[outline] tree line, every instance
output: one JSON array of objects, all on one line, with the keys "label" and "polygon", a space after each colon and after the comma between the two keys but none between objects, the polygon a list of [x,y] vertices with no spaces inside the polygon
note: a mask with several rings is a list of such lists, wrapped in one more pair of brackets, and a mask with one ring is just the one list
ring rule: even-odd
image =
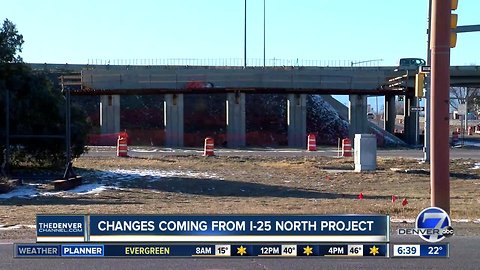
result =
[{"label": "tree line", "polygon": [[[24,41],[23,37],[18,31],[13,23],[6,18],[0,30],[0,126],[0,148],[3,153],[0,157],[0,161],[4,164],[7,134],[7,120],[9,124],[11,162],[12,166],[24,163],[36,165],[59,166],[65,161],[65,142],[63,137],[53,138],[48,135],[65,135],[65,98],[56,80],[51,78],[51,74],[34,71],[23,61],[20,55]],[[72,127],[72,151],[73,157],[77,157],[85,151],[86,138],[90,128],[85,112],[73,106],[71,111]],[[10,108],[7,113],[7,101]]]}]

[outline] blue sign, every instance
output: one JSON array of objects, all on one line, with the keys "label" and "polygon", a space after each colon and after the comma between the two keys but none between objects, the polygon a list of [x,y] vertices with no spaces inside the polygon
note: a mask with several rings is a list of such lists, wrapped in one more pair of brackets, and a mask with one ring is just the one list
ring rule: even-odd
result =
[{"label": "blue sign", "polygon": [[260,215],[219,215],[215,216],[181,215],[177,216],[171,215],[162,216],[148,215],[128,215],[124,216],[108,215],[90,215],[89,230],[90,236],[101,235],[203,235],[254,235],[258,236],[265,235],[320,235],[347,236],[351,235],[360,236],[388,235],[388,216],[378,215],[341,215],[319,216],[307,215],[303,216],[297,215],[270,216]]},{"label": "blue sign", "polygon": [[449,245],[447,244],[440,245],[436,244],[438,245],[421,245],[420,248],[420,256],[423,257],[448,257],[449,255]]},{"label": "blue sign", "polygon": [[17,244],[15,248],[15,252],[16,257],[45,257],[60,256],[60,245],[49,245],[41,244],[43,245],[33,244]]},{"label": "blue sign", "polygon": [[62,245],[61,248],[61,256],[66,257],[100,257],[104,256],[104,245],[88,245],[80,244],[78,245]]},{"label": "blue sign", "polygon": [[84,216],[76,215],[37,215],[37,219],[36,226],[37,237],[65,237],[80,236],[84,236],[86,227],[85,218]]}]

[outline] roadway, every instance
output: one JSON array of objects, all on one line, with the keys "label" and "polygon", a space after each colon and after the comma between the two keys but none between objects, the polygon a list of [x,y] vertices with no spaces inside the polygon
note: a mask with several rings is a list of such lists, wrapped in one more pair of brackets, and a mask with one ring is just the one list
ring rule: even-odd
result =
[{"label": "roadway", "polygon": [[[244,269],[255,270],[276,269],[280,270],[303,269],[440,269],[477,269],[480,264],[480,257],[477,253],[480,249],[480,236],[453,236],[450,241],[450,258],[446,259],[420,258],[352,258],[345,259],[335,258],[290,258],[286,259],[272,258],[249,258],[237,259],[221,258],[217,259],[201,258],[137,258],[133,259],[123,258],[117,259],[109,258],[97,259],[77,258],[35,259],[13,258],[13,243],[0,242],[0,269],[5,270],[32,269],[50,270],[59,269],[79,270],[84,269],[114,269],[118,270],[129,269],[182,269],[195,270],[218,269]],[[418,238],[401,239],[397,236],[392,236],[391,243],[419,243]],[[26,241],[15,241],[21,243]]]},{"label": "roadway", "polygon": [[[215,149],[215,155],[220,156],[244,156],[277,157],[313,157],[317,156],[338,157],[338,152],[337,148],[328,147],[330,148],[319,148],[318,151],[310,152],[298,149],[282,148],[261,148],[229,149],[223,148],[219,149]],[[130,147],[128,153],[130,157],[155,158],[166,156],[172,156],[203,155],[203,149],[199,148],[181,148],[177,149],[153,147]],[[423,158],[423,151],[418,149],[379,149],[376,154],[380,157],[399,157],[419,159]],[[468,147],[463,148],[450,148],[450,159],[456,159],[463,158],[480,160],[480,155],[478,151],[478,147]],[[91,146],[89,152],[83,155],[86,157],[112,157],[116,156],[116,148],[113,146]]]}]

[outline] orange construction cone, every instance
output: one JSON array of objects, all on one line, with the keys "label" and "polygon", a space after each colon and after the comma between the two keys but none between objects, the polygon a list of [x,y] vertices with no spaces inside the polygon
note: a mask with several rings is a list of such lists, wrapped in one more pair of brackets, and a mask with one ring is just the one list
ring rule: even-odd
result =
[{"label": "orange construction cone", "polygon": [[316,137],[315,134],[311,133],[308,135],[307,142],[307,150],[310,151],[317,151],[316,141]]},{"label": "orange construction cone", "polygon": [[208,138],[205,138],[204,149],[204,156],[214,156],[214,139],[210,137],[206,137]]},{"label": "orange construction cone", "polygon": [[351,141],[347,138],[346,138],[342,140],[342,156],[345,157],[351,157],[352,155],[352,150]]},{"label": "orange construction cone", "polygon": [[120,157],[128,157],[128,134],[125,132],[120,132],[117,141],[117,156]]}]

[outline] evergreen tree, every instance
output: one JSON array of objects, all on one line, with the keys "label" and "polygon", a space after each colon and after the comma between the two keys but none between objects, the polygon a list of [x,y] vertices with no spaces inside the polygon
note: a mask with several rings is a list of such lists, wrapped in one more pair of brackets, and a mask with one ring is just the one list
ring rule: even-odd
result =
[{"label": "evergreen tree", "polygon": [[[23,42],[23,36],[19,34],[14,24],[6,19],[0,31],[0,100],[2,116],[0,120],[1,138],[0,144],[3,151],[5,147],[5,134],[6,97],[8,89],[10,108],[10,134],[21,135],[65,135],[65,100],[59,88],[49,79],[48,74],[40,73],[32,71],[29,66],[23,63],[21,58],[18,54],[21,50]],[[26,138],[11,138],[11,163],[27,162],[40,165],[60,165],[64,161],[65,141],[61,138]],[[84,151],[89,125],[86,121],[86,114],[77,108],[72,108],[72,150],[74,157],[81,155]],[[3,154],[0,159],[3,163]]]}]

